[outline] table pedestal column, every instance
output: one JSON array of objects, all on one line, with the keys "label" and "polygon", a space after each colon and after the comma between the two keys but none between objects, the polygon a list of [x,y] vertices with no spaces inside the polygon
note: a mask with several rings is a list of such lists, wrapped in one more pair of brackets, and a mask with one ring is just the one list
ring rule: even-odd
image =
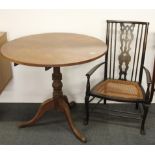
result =
[{"label": "table pedestal column", "polygon": [[19,125],[19,127],[25,127],[34,125],[44,114],[46,112],[55,108],[59,110],[65,114],[68,124],[74,134],[77,138],[83,142],[86,142],[86,138],[85,137],[75,126],[72,119],[70,111],[69,104],[67,97],[63,95],[62,88],[63,85],[61,81],[62,79],[62,75],[60,71],[60,67],[54,67],[53,69],[53,73],[52,78],[53,82],[52,87],[53,85],[53,98],[51,98],[45,101],[39,108],[36,114],[31,120],[24,122]]}]

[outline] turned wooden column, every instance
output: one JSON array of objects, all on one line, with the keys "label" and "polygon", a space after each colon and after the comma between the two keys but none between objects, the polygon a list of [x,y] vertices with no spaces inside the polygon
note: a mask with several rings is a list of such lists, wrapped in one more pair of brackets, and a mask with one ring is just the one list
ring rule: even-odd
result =
[{"label": "turned wooden column", "polygon": [[52,86],[53,88],[53,97],[54,99],[58,97],[63,97],[62,87],[63,85],[61,81],[62,79],[62,75],[60,71],[60,67],[54,67],[53,70],[52,78],[53,82]]}]

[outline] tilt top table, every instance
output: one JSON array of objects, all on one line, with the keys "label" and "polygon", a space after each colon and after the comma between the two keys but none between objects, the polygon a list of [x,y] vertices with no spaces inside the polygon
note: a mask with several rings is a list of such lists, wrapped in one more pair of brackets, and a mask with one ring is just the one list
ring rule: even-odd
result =
[{"label": "tilt top table", "polygon": [[4,57],[17,64],[21,64],[30,66],[43,67],[53,67],[53,72],[52,76],[53,84],[52,83],[53,91],[53,98],[48,99],[41,105],[36,114],[30,121],[25,122],[21,123],[20,127],[32,126],[42,117],[44,113],[54,108],[55,108],[63,112],[65,115],[69,126],[76,137],[83,142],[87,142],[85,136],[76,128],[72,119],[69,106],[70,104],[68,100],[67,96],[63,95],[62,88],[63,85],[61,81],[62,79],[62,75],[60,71],[60,67],[67,66],[77,65],[89,62],[94,60],[104,55],[107,49],[106,44],[100,40],[96,38],[84,35],[69,33],[48,33],[46,34],[41,34],[28,36],[13,40],[3,45],[1,49],[1,52]]}]

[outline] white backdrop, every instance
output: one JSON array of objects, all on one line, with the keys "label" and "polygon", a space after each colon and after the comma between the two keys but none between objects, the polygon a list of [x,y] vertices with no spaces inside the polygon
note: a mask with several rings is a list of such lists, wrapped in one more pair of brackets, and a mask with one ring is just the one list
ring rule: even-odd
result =
[{"label": "white backdrop", "polygon": [[[147,54],[146,58],[145,65],[151,71],[153,61],[153,57],[155,49],[155,10],[0,10],[0,31],[4,31],[8,33],[8,40],[10,40],[26,35],[49,32],[70,32],[84,34],[93,36],[105,41],[106,23],[106,19],[132,20],[146,21],[150,22],[149,34],[147,50]],[[43,68],[39,68],[23,66],[19,66],[13,68],[14,75],[13,79],[6,88],[0,96],[0,102],[14,102],[39,103],[52,96],[52,91],[51,74],[52,70],[45,72]],[[64,93],[69,96],[69,100],[74,100],[80,103],[84,101],[86,79],[85,74],[89,69],[99,62],[103,60],[103,58],[102,58],[90,63],[69,67],[62,68],[64,88],[63,86]],[[99,80],[104,71],[99,70],[92,79],[96,78]]]}]

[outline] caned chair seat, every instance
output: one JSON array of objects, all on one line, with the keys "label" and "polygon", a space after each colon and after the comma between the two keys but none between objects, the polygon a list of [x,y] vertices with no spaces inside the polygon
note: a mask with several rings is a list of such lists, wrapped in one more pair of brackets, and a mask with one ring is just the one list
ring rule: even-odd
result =
[{"label": "caned chair seat", "polygon": [[91,93],[95,94],[95,95],[103,97],[103,96],[109,98],[109,99],[126,100],[124,101],[128,100],[129,101],[144,100],[143,90],[142,89],[137,82],[126,81],[122,80],[106,80],[104,81],[103,81],[98,84],[92,89]]}]

